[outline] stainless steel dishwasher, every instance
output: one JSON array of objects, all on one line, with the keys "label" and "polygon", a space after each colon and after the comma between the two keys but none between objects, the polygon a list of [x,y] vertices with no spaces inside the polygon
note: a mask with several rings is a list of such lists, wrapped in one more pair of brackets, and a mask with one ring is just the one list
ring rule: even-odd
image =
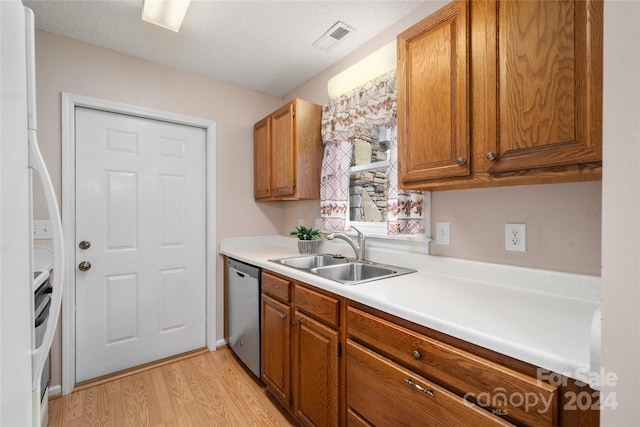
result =
[{"label": "stainless steel dishwasher", "polygon": [[229,345],[241,361],[259,378],[261,377],[260,362],[260,284],[261,269],[234,259],[227,259],[228,273]]}]

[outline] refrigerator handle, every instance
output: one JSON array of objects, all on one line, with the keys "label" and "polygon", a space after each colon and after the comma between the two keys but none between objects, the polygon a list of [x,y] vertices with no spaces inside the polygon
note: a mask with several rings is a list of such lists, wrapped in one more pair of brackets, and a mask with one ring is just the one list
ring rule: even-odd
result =
[{"label": "refrigerator handle", "polygon": [[35,349],[32,356],[33,376],[33,390],[39,390],[41,377],[53,339],[61,309],[64,271],[63,254],[64,249],[60,213],[53,186],[45,164],[38,147],[36,130],[29,130],[28,134],[29,156],[29,166],[38,173],[43,189],[52,226],[53,248],[53,266],[52,289],[50,313],[48,318],[44,335],[41,345]]},{"label": "refrigerator handle", "polygon": [[28,129],[33,130],[37,130],[36,99],[35,64],[35,44],[34,40],[35,34],[34,15],[31,9],[25,7],[26,19],[26,41],[27,53],[26,57],[27,63],[27,97],[28,119]]}]

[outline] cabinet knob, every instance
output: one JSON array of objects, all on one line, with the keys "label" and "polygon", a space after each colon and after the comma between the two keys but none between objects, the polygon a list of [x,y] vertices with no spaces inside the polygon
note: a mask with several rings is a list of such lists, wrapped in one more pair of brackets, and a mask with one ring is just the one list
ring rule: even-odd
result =
[{"label": "cabinet knob", "polygon": [[79,248],[84,250],[89,249],[91,245],[89,241],[85,240],[84,240],[79,243]]},{"label": "cabinet knob", "polygon": [[80,271],[88,271],[91,267],[91,263],[87,261],[83,261],[79,263],[78,267]]},{"label": "cabinet knob", "polygon": [[464,165],[466,162],[466,161],[465,157],[462,156],[457,158],[457,164],[460,166]]},{"label": "cabinet knob", "polygon": [[292,324],[294,327],[297,326],[298,322],[294,320],[292,323]]},{"label": "cabinet knob", "polygon": [[420,352],[416,351],[414,351],[413,350],[412,355],[415,360],[420,360],[422,356],[421,356]]},{"label": "cabinet knob", "polygon": [[490,151],[491,152],[488,152],[486,156],[487,160],[492,161],[494,161],[496,158],[496,154],[494,152]]}]

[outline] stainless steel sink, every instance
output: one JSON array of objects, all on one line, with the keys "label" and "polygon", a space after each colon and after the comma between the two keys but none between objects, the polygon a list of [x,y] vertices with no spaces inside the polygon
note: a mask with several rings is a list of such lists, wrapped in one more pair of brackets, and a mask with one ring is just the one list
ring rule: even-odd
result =
[{"label": "stainless steel sink", "polygon": [[315,268],[310,271],[313,273],[326,278],[344,283],[362,282],[385,277],[390,277],[395,275],[397,271],[390,268],[379,267],[374,265],[359,263],[349,263],[347,264],[338,265],[322,268]]},{"label": "stainless steel sink", "polygon": [[346,258],[334,255],[323,254],[321,255],[316,255],[300,256],[275,260],[272,260],[291,267],[310,270],[319,267],[339,264],[343,264],[348,262]]},{"label": "stainless steel sink", "polygon": [[415,270],[401,267],[387,265],[326,254],[320,255],[306,255],[287,258],[269,260],[278,263],[314,274],[318,276],[345,284],[352,285],[387,278],[415,272]]}]

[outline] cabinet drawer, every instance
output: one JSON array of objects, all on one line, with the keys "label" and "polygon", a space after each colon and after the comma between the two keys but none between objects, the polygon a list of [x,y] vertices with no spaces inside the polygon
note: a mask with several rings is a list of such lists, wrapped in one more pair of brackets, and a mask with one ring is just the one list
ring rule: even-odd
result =
[{"label": "cabinet drawer", "polygon": [[472,401],[485,404],[519,422],[529,425],[558,425],[558,395],[557,388],[534,378],[403,327],[352,307],[347,308],[347,330],[349,336],[371,347],[383,354],[462,396],[466,396]]},{"label": "cabinet drawer", "polygon": [[348,405],[370,423],[376,426],[452,426],[456,425],[483,426],[510,426],[508,422],[455,395],[376,353],[350,340],[347,340],[347,395]]},{"label": "cabinet drawer", "polygon": [[287,303],[291,302],[291,282],[287,280],[273,275],[263,271],[262,276],[262,292],[267,294],[277,299]]},{"label": "cabinet drawer", "polygon": [[330,326],[338,328],[339,324],[339,303],[338,299],[327,296],[309,289],[305,287],[296,285],[295,290],[295,305],[297,309],[325,323]]}]

